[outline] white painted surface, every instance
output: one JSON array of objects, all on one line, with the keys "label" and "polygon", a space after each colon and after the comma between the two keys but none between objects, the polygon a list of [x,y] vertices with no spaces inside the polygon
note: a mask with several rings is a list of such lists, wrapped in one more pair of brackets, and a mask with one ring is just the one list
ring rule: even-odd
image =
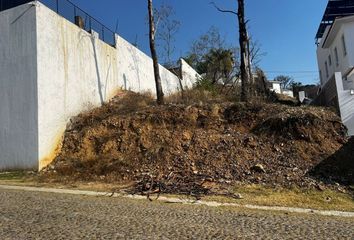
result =
[{"label": "white painted surface", "polygon": [[[120,86],[125,90],[129,90],[139,92],[150,92],[156,95],[156,87],[154,79],[153,62],[151,58],[147,55],[132,45],[120,36],[116,36],[117,47],[118,57],[118,81]],[[179,81],[177,77],[167,69],[160,65],[160,75],[161,77],[163,90],[166,95],[176,92],[179,86]]]},{"label": "white painted surface", "polygon": [[[55,155],[56,150],[69,119],[83,111],[88,110],[110,100],[121,89],[130,90],[138,92],[149,92],[156,93],[152,59],[144,53],[119,36],[116,36],[116,48],[110,46],[98,39],[97,33],[90,34],[55,13],[40,3],[37,12],[38,44],[38,85],[39,113],[39,150],[40,168],[52,160]],[[160,72],[164,93],[168,95],[177,91],[179,84],[178,77],[160,65]]]},{"label": "white painted surface", "polygon": [[55,155],[56,149],[60,142],[66,126],[70,118],[78,114],[83,111],[99,106],[104,102],[109,100],[116,93],[119,88],[117,73],[117,54],[116,49],[104,43],[98,39],[97,34],[90,34],[55,13],[40,3],[37,8],[38,62],[38,103],[39,145],[39,154],[40,166],[45,165],[52,160]]},{"label": "white painted surface", "polygon": [[192,88],[196,82],[196,80],[201,78],[201,77],[184,59],[180,59],[180,64],[182,76],[182,82],[184,86],[184,88]]},{"label": "white painted surface", "polygon": [[292,90],[288,90],[284,89],[282,90],[282,94],[283,94],[290,97],[294,97],[294,94]]},{"label": "white painted surface", "polygon": [[279,82],[275,82],[271,81],[269,82],[272,84],[272,88],[271,86],[270,91],[274,91],[276,93],[280,94],[282,93],[281,88],[281,86]]},{"label": "white painted surface", "polygon": [[306,97],[305,91],[300,91],[299,94],[299,100],[302,104],[303,103]]},{"label": "white painted surface", "polygon": [[[322,88],[328,80],[332,78],[335,72],[341,72],[343,76],[347,74],[354,65],[354,17],[350,17],[348,18],[343,18],[336,20],[332,28],[331,29],[329,25],[317,49],[317,53],[318,67],[322,74]],[[354,85],[354,75],[347,78],[344,84],[345,88],[349,88]],[[346,43],[347,54],[344,53],[342,41],[342,37],[343,35]],[[337,49],[338,57],[338,64],[337,66],[336,58],[335,49]],[[326,64],[327,62],[328,74],[327,76]],[[329,55],[332,63],[330,65]],[[327,35],[328,37],[326,41]]]},{"label": "white painted surface", "polygon": [[[62,140],[63,134],[69,119],[83,111],[97,107],[111,99],[119,90],[124,89],[139,92],[156,92],[155,85],[152,59],[119,36],[116,36],[117,43],[115,48],[98,39],[97,33],[90,34],[57,14],[42,4],[38,2],[35,6],[31,5],[20,6],[0,13],[0,68],[1,72],[0,81],[0,98],[1,102],[0,115],[0,169],[37,167],[41,168],[53,160]],[[168,95],[176,92],[179,87],[178,77],[160,65],[160,72],[164,94]],[[194,81],[189,79],[190,84]]]},{"label": "white painted surface", "polygon": [[38,160],[37,103],[37,88],[36,84],[37,74],[36,51],[36,27],[35,8],[30,4],[26,4],[0,13],[0,170],[7,169],[30,168],[36,168],[38,164]]},{"label": "white painted surface", "polygon": [[348,135],[350,136],[354,136],[354,95],[350,95],[350,90],[344,90],[343,87],[342,76],[340,72],[339,72],[335,74],[336,86],[337,84],[338,97],[339,105],[340,109],[341,117],[343,123],[348,129]]}]

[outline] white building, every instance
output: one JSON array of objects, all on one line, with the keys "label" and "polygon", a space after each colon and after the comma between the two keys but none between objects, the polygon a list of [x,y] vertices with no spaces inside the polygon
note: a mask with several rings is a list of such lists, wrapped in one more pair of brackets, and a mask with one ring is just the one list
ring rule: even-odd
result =
[{"label": "white building", "polygon": [[[148,91],[155,93],[155,86],[152,59],[121,37],[113,33],[83,11],[65,0],[45,0],[41,1],[15,0],[0,0],[0,170],[7,169],[42,168],[52,161],[60,148],[65,129],[70,118],[84,111],[100,105],[114,97],[117,92],[123,89],[139,92]],[[163,90],[167,95],[177,91],[181,87],[178,77],[160,65]],[[182,82],[185,88],[192,87],[198,74],[182,60],[181,64]],[[61,4],[65,4],[66,10],[73,14],[70,20],[75,19],[74,23],[60,16],[60,12],[55,11],[56,4],[47,5],[48,2]]]},{"label": "white building", "polygon": [[293,91],[288,89],[283,89],[281,83],[282,82],[276,81],[268,81],[268,87],[270,91],[273,91],[278,94],[282,94],[290,97],[294,97]]},{"label": "white building", "polygon": [[278,81],[268,81],[268,86],[270,91],[274,91],[275,93],[280,94],[282,93],[281,87],[281,83]]},{"label": "white building", "polygon": [[321,82],[321,91],[315,102],[322,105],[333,106],[337,108],[341,116],[343,122],[348,128],[350,135],[354,135],[354,53],[354,0],[329,0],[328,4],[326,9],[316,37],[318,46],[317,51],[317,57]]}]

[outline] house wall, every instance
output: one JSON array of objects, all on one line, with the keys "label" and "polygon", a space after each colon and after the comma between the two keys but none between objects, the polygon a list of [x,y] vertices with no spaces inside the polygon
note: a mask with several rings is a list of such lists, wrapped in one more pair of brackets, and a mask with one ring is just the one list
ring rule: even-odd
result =
[{"label": "house wall", "polygon": [[270,90],[275,92],[276,93],[281,94],[282,93],[281,88],[281,87],[280,83],[276,82],[272,82],[272,88]]},{"label": "house wall", "polygon": [[[354,46],[353,42],[354,36],[354,22],[342,24],[335,38],[331,44],[328,48],[322,48],[323,42],[321,42],[317,50],[318,67],[321,72],[321,81],[323,87],[329,79],[330,80],[336,72],[340,72],[344,75],[348,70],[354,66]],[[344,87],[347,89],[354,87],[354,74],[353,76],[344,81]],[[344,54],[342,40],[342,36],[344,36],[346,44],[347,54]],[[337,48],[338,56],[338,66],[336,63],[335,48]],[[326,62],[328,67],[328,76],[326,73]],[[330,65],[329,56],[331,56],[332,63]],[[325,35],[322,40],[324,42],[326,35]],[[326,33],[329,31],[327,29]]]},{"label": "house wall", "polygon": [[38,164],[38,126],[37,121],[38,117],[37,104],[37,88],[36,84],[37,74],[36,51],[36,14],[35,7],[31,4],[26,4],[13,9],[0,12],[0,111],[0,169],[36,168]]},{"label": "house wall", "polygon": [[[152,59],[144,53],[119,36],[116,36],[116,47],[112,47],[98,39],[97,33],[91,34],[79,28],[74,24],[68,21],[39,2],[37,9],[38,59],[38,88],[39,160],[39,168],[44,167],[53,160],[59,150],[63,135],[70,118],[82,112],[99,106],[103,103],[109,101],[121,89],[143,92],[156,93]],[[160,65],[160,72],[164,93],[168,95],[178,90],[179,84],[178,77]]]},{"label": "house wall", "polygon": [[343,123],[348,129],[348,135],[353,136],[354,136],[354,95],[350,95],[350,90],[344,90],[343,86],[342,77],[341,73],[336,73],[335,76],[336,86],[338,90],[338,100],[340,108],[341,118]]}]

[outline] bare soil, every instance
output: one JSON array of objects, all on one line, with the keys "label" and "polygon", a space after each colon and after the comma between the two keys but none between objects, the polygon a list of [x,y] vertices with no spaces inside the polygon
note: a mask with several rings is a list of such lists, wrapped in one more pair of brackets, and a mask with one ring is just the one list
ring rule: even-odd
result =
[{"label": "bare soil", "polygon": [[73,118],[67,129],[61,152],[50,166],[43,171],[42,178],[53,181],[95,181],[111,183],[116,182],[132,181],[136,183],[134,188],[138,191],[151,191],[157,188],[167,193],[206,194],[217,186],[239,182],[247,184],[252,183],[274,186],[289,187],[293,186],[319,188],[342,185],[347,186],[353,184],[354,140],[350,140],[345,136],[346,130],[337,115],[328,109],[316,107],[294,107],[278,104],[252,103],[248,104],[240,103],[211,102],[194,104],[169,104],[157,107],[149,97],[132,93],[124,93],[102,107]]}]

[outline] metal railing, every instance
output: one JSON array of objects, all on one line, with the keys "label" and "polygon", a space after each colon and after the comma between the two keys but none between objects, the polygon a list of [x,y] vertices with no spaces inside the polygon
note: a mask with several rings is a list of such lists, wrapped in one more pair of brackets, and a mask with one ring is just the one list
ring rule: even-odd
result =
[{"label": "metal railing", "polygon": [[3,11],[20,5],[31,2],[33,0],[0,0],[0,11]]},{"label": "metal railing", "polygon": [[101,40],[110,45],[115,47],[116,42],[115,39],[115,32],[111,30],[104,25],[86,12],[77,6],[69,0],[38,0],[42,3],[66,19],[77,25],[88,32],[91,33],[92,30],[98,33]]}]

